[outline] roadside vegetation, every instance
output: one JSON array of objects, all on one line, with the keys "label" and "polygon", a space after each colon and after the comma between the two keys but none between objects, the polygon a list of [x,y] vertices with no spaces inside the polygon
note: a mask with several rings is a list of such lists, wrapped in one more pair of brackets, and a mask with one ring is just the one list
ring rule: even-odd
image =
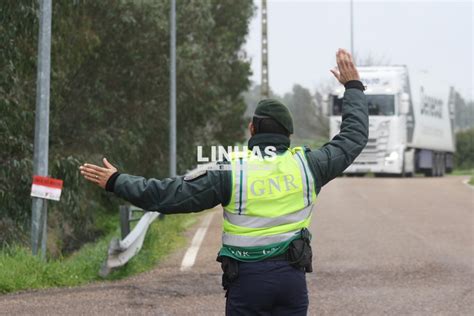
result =
[{"label": "roadside vegetation", "polygon": [[[0,124],[0,254],[4,265],[26,269],[16,282],[37,282],[27,274],[29,268],[25,260],[46,274],[38,284],[72,284],[74,280],[52,277],[51,271],[63,271],[55,262],[64,263],[68,269],[79,269],[82,245],[94,254],[107,234],[100,221],[117,213],[119,200],[79,178],[78,166],[85,162],[99,164],[104,155],[123,172],[158,178],[168,177],[169,39],[169,0],[143,1],[53,1],[52,19],[49,175],[64,180],[61,202],[48,202],[48,264],[43,266],[21,249],[30,245],[31,211],[31,188],[37,69],[38,23],[38,0],[0,1],[2,20],[0,25]],[[208,146],[218,144],[231,145],[244,139],[243,115],[246,107],[242,94],[250,84],[250,61],[240,51],[246,38],[254,8],[251,0],[231,1],[208,0],[200,2],[184,1],[177,6],[177,80],[177,106],[178,144],[177,171],[180,175],[196,164],[196,145]],[[2,267],[0,277],[5,281],[10,272]],[[90,280],[94,275],[83,276],[77,272],[78,280]]]},{"label": "roadside vegetation", "polygon": [[[101,220],[101,225],[107,230],[107,234],[96,242],[84,245],[76,252],[67,257],[49,258],[43,262],[38,256],[32,256],[30,248],[16,245],[4,248],[0,255],[0,293],[16,292],[22,290],[54,287],[75,286],[103,279],[97,274],[106,259],[108,246],[111,239],[120,235],[118,227],[118,216],[109,216]],[[130,261],[126,266],[116,269],[105,279],[112,280],[127,277],[150,269],[154,266],[167,254],[174,249],[183,245],[185,240],[182,234],[183,230],[196,221],[196,215],[170,215],[161,220],[155,221],[149,228],[142,249],[139,254]]]},{"label": "roadside vegetation", "polygon": [[454,169],[451,175],[455,175],[457,176],[464,175],[474,176],[474,169]]},{"label": "roadside vegetation", "polygon": [[456,152],[454,157],[455,159],[455,169],[452,174],[455,175],[466,175],[470,176],[469,184],[474,185],[474,128],[470,128],[459,132],[456,135]]},{"label": "roadside vegetation", "polygon": [[456,135],[456,143],[455,164],[456,169],[461,170],[465,172],[470,172],[474,171],[474,128],[470,128],[459,132]]}]

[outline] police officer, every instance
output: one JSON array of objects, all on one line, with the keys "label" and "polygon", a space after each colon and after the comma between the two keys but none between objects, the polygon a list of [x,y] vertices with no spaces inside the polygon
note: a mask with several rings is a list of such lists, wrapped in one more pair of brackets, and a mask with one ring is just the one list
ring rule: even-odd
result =
[{"label": "police officer", "polygon": [[[321,148],[314,150],[306,148],[291,148],[289,136],[293,133],[293,123],[291,115],[286,106],[275,100],[267,99],[259,102],[249,128],[251,135],[248,143],[249,153],[236,154],[222,166],[229,167],[212,170],[198,170],[187,175],[161,180],[145,178],[121,173],[104,158],[104,168],[87,163],[79,168],[84,177],[122,198],[146,210],[155,210],[165,214],[197,212],[222,204],[224,211],[222,246],[217,259],[221,264],[223,271],[223,285],[226,290],[226,315],[307,315],[308,301],[305,273],[312,271],[311,260],[310,234],[307,228],[310,224],[313,206],[322,187],[343,172],[361,152],[368,140],[368,110],[362,84],[350,54],[340,48],[336,54],[337,68],[330,71],[346,89],[343,100],[341,132]],[[255,148],[264,154],[262,159],[252,159]],[[265,150],[273,147],[274,155]]]}]

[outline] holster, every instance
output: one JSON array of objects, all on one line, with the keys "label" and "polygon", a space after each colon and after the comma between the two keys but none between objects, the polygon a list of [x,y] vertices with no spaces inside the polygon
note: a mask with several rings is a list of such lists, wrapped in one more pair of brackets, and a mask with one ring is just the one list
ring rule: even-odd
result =
[{"label": "holster", "polygon": [[222,285],[225,291],[226,290],[227,290],[230,284],[238,278],[239,272],[239,266],[238,261],[237,261],[232,258],[225,256],[218,256],[216,260],[217,261],[221,263],[221,267],[223,272],[222,279]]},{"label": "holster", "polygon": [[290,244],[288,250],[288,260],[290,264],[297,269],[301,270],[310,274],[313,270],[312,265],[312,251],[310,243],[311,239],[311,235],[308,229],[305,228],[300,231],[301,238],[293,240]]}]

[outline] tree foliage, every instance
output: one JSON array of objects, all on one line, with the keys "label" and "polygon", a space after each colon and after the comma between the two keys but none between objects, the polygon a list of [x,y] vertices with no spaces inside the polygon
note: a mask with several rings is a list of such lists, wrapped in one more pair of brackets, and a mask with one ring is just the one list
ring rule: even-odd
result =
[{"label": "tree foliage", "polygon": [[[283,97],[270,90],[270,97],[282,101],[289,109],[292,114],[294,123],[294,134],[292,137],[297,140],[297,143],[305,142],[310,139],[312,144],[315,139],[327,139],[328,135],[328,121],[327,116],[323,112],[321,94],[318,90],[313,96],[310,90],[300,85],[295,84],[291,92],[286,93]],[[247,105],[245,113],[245,118],[249,121],[252,117],[258,102],[262,99],[259,85],[255,85],[244,94],[244,98]]]},{"label": "tree foliage", "polygon": [[460,131],[472,128],[474,128],[474,101],[470,101],[468,102],[462,97],[460,93],[453,89],[452,91],[453,95],[452,95],[454,106],[455,115],[455,119],[454,126],[456,130]]},{"label": "tree foliage", "polygon": [[456,145],[455,160],[455,164],[456,168],[465,169],[474,169],[474,128],[471,128],[456,134]]},{"label": "tree foliage", "polygon": [[[58,225],[62,249],[72,247],[94,236],[94,211],[98,208],[112,208],[111,199],[103,193],[92,193],[89,186],[77,176],[77,166],[84,161],[98,162],[103,155],[120,167],[122,171],[156,177],[166,177],[168,168],[169,45],[169,1],[53,1],[51,98],[50,139],[50,171],[53,176],[65,179],[64,195],[60,203],[51,203],[50,224]],[[195,144],[205,145],[211,143],[235,143],[244,137],[243,115],[246,106],[240,94],[249,87],[250,63],[239,57],[253,11],[252,1],[182,0],[177,2],[177,84],[178,172],[184,172],[195,164]],[[32,173],[38,25],[37,0],[1,1],[0,40],[3,46],[0,52],[0,142],[0,226],[14,223],[23,237],[28,230],[31,206],[29,195]],[[12,234],[2,234],[0,242],[19,237]]]},{"label": "tree foliage", "polygon": [[319,137],[325,137],[327,133],[326,132],[328,128],[325,118],[321,110],[321,107],[316,104],[316,98],[311,94],[310,90],[295,83],[292,90],[292,93],[286,93],[283,98],[283,102],[288,105],[289,108],[292,113],[294,121],[296,122],[295,127],[295,137],[302,139],[313,139]]}]

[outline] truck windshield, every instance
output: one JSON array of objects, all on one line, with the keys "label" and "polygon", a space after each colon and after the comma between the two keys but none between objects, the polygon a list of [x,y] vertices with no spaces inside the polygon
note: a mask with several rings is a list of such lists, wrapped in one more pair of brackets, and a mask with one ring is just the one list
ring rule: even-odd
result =
[{"label": "truck windshield", "polygon": [[[368,103],[369,115],[380,116],[390,116],[395,115],[395,106],[394,95],[366,95]],[[338,96],[333,96],[333,108],[332,115],[342,115],[342,98],[338,98]]]}]

